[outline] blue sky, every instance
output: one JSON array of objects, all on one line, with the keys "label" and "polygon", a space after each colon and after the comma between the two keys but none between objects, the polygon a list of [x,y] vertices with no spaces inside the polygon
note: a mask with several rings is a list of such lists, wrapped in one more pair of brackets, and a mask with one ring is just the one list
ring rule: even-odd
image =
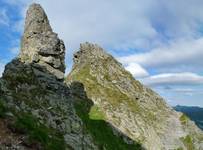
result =
[{"label": "blue sky", "polygon": [[78,49],[81,42],[89,41],[100,45],[115,57],[140,81],[147,86],[151,87],[162,96],[172,105],[190,105],[203,106],[203,27],[203,0],[197,0],[127,0],[123,1],[115,0],[59,0],[55,1],[45,0],[0,0],[0,54],[0,74],[4,69],[4,65],[18,55],[20,47],[20,39],[23,31],[23,27],[26,9],[33,2],[40,3],[46,11],[53,29],[65,43],[67,51],[66,63],[67,65],[67,72],[71,70],[72,62],[72,54]]}]

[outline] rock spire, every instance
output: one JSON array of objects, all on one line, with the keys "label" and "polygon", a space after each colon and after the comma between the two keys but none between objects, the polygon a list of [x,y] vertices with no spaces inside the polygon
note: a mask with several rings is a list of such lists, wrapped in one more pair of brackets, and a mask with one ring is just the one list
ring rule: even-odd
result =
[{"label": "rock spire", "polygon": [[59,39],[57,34],[53,32],[46,14],[42,7],[38,4],[32,4],[29,8],[27,12],[24,30],[24,34],[22,38],[21,44],[21,48],[20,57],[21,61],[28,63],[36,63],[40,65],[45,67],[49,72],[56,76],[57,79],[62,79],[64,78],[65,66],[65,47],[63,41]]}]

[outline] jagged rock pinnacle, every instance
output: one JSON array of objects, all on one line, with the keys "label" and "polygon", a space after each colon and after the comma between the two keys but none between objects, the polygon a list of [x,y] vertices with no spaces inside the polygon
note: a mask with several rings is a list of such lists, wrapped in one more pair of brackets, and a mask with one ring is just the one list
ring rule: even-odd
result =
[{"label": "jagged rock pinnacle", "polygon": [[32,4],[28,9],[26,17],[24,34],[22,38],[21,44],[21,48],[20,57],[21,61],[28,63],[37,63],[40,65],[44,66],[49,72],[53,74],[59,79],[63,79],[65,70],[65,47],[63,41],[58,38],[57,34],[53,32],[46,14],[43,9],[39,4]]},{"label": "jagged rock pinnacle", "polygon": [[50,27],[49,21],[46,14],[43,9],[39,4],[35,4],[35,3],[31,5],[28,10],[27,13],[25,25],[25,33],[30,32],[30,31],[33,32],[39,33],[44,32],[48,32],[48,31],[52,32],[51,25]]}]

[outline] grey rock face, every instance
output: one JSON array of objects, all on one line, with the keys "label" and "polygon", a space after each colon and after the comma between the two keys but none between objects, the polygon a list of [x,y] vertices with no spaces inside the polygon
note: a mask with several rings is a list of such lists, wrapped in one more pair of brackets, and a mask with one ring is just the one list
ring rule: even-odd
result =
[{"label": "grey rock face", "polygon": [[138,81],[134,79],[132,75],[127,71],[124,68],[121,64],[110,55],[105,52],[102,48],[95,44],[85,43],[80,45],[81,46],[79,51],[74,54],[74,67],[68,77],[68,82],[79,82],[84,85],[85,89],[89,98],[93,100],[94,104],[101,109],[106,116],[106,121],[110,123],[114,127],[135,141],[139,141],[148,150],[169,150],[182,149],[184,150],[203,149],[202,145],[203,133],[194,123],[187,118],[184,118],[184,115],[175,111],[156,93],[143,85]]},{"label": "grey rock face", "polygon": [[26,18],[24,35],[23,35],[21,43],[21,51],[20,55],[21,61],[23,61],[29,63],[33,62],[44,66],[51,72],[59,79],[63,79],[65,70],[65,61],[64,63],[65,55],[65,47],[63,41],[58,38],[57,34],[53,32],[48,20],[47,16],[42,8],[39,4],[32,4],[29,8],[27,12]]},{"label": "grey rock face", "polygon": [[[36,70],[36,64],[29,64],[23,63],[17,59],[14,59],[11,63],[7,64],[2,78],[0,78],[0,101],[6,104],[8,110],[15,110],[16,114],[26,113],[30,113],[41,123],[49,128],[56,130],[62,134],[66,144],[68,145],[67,149],[71,149],[78,150],[87,149],[87,147],[91,150],[96,150],[97,148],[93,141],[92,137],[85,132],[83,127],[83,123],[76,113],[73,104],[73,99],[71,93],[70,94],[71,89],[62,82],[58,81],[57,80],[53,81],[53,77],[48,77],[52,75],[44,70],[41,78],[35,71],[40,69],[43,70],[43,66],[39,66]],[[23,143],[22,139],[17,145],[19,147],[15,148],[16,144],[11,142],[10,149],[22,150]],[[15,116],[10,116],[10,120],[14,119]],[[28,150],[30,147],[26,147],[23,149]],[[4,146],[0,144],[0,148]]]}]

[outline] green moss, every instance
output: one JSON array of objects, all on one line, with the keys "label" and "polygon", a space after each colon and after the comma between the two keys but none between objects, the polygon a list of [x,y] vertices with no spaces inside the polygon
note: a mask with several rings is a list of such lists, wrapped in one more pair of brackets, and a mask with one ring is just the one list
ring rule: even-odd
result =
[{"label": "green moss", "polygon": [[35,142],[39,142],[44,148],[46,150],[56,150],[60,149],[61,150],[65,149],[66,146],[65,143],[63,136],[55,130],[53,129],[51,129],[40,123],[39,123],[38,119],[37,119],[30,114],[24,113],[20,113],[22,114],[18,114],[18,115],[14,124],[15,125],[13,125],[16,130],[22,133],[28,134],[29,135],[29,139],[31,143]]},{"label": "green moss", "polygon": [[185,150],[181,147],[176,150]]},{"label": "green moss", "polygon": [[100,109],[95,105],[91,107],[89,114],[89,118],[93,120],[104,120],[105,118],[105,116],[103,112],[101,111],[100,110]]},{"label": "green moss", "polygon": [[93,106],[90,110],[89,116],[88,113],[89,104],[84,100],[84,102],[76,103],[75,105],[76,111],[78,115],[83,121],[85,125],[85,130],[92,135],[93,139],[94,139],[96,144],[98,145],[99,149],[104,150],[102,149],[111,150],[138,150],[142,149],[140,144],[136,143],[132,144],[128,144],[123,141],[122,137],[121,137],[114,135],[114,134],[111,127],[110,127],[108,123],[103,120],[104,115],[102,113],[96,106]]},{"label": "green moss", "polygon": [[184,144],[187,149],[188,150],[194,150],[195,149],[194,146],[192,138],[190,135],[188,135],[185,137],[180,139],[182,140]]},{"label": "green moss", "polygon": [[188,121],[188,117],[184,114],[182,114],[179,120],[181,121],[181,124],[186,125],[187,121]]}]

